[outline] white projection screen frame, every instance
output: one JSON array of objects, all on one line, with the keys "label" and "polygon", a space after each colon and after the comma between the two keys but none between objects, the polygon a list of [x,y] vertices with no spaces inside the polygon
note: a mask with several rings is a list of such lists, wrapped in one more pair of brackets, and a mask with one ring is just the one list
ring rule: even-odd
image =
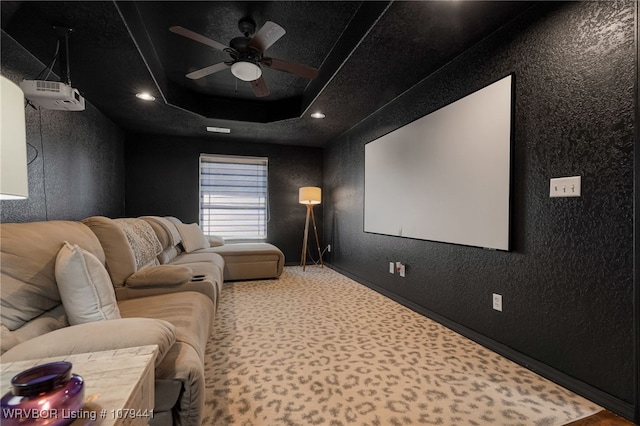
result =
[{"label": "white projection screen frame", "polygon": [[509,250],[510,181],[512,106],[512,76],[510,75],[459,100],[366,144],[365,153],[364,232],[374,233],[502,250]]}]

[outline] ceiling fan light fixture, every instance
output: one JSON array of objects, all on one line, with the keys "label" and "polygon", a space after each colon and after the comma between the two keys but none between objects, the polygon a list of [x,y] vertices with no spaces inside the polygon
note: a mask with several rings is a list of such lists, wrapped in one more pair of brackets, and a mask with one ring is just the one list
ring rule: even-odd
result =
[{"label": "ceiling fan light fixture", "polygon": [[236,61],[231,67],[231,71],[234,76],[239,79],[245,81],[252,81],[256,80],[260,78],[262,74],[261,68],[256,64],[251,62],[245,61]]}]

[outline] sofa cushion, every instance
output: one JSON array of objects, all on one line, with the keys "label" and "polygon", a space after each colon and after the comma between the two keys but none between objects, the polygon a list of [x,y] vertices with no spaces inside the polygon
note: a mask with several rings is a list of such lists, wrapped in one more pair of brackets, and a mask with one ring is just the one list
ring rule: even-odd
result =
[{"label": "sofa cushion", "polygon": [[192,346],[204,363],[204,352],[210,333],[213,321],[214,309],[213,300],[201,293],[188,291],[124,300],[119,302],[120,311],[123,318],[131,318],[140,316],[168,321],[175,326],[176,334],[176,340]]},{"label": "sofa cushion", "polygon": [[77,245],[72,245],[65,241],[57,256],[55,270],[56,279],[63,304],[70,324],[74,325],[89,322],[121,318],[117,304],[114,291],[109,275],[102,263],[93,255]]},{"label": "sofa cushion", "polygon": [[119,306],[126,300],[131,299],[144,298],[152,296],[163,295],[186,292],[196,292],[201,293],[213,301],[217,307],[217,302],[221,287],[212,279],[206,277],[201,281],[190,281],[178,286],[162,286],[134,287],[124,286],[115,289],[117,298],[119,301]]},{"label": "sofa cushion", "polygon": [[276,278],[282,274],[284,266],[285,258],[281,250],[269,243],[238,243],[236,244],[227,244],[223,246],[206,248],[190,255],[198,255],[208,253],[216,253],[220,255],[224,258],[224,280],[244,280],[253,279]]},{"label": "sofa cushion", "polygon": [[16,336],[4,325],[0,325],[0,353],[3,353],[15,346],[19,344],[20,342]]},{"label": "sofa cushion", "polygon": [[165,218],[157,216],[144,216],[140,218],[150,223],[164,249],[177,245],[181,242],[179,233],[173,222]]},{"label": "sofa cushion", "polygon": [[124,318],[113,320],[87,323],[67,327],[47,333],[19,344],[3,354],[1,359],[2,363],[31,359],[63,356],[84,353],[127,348],[148,345],[158,345],[158,355],[155,366],[159,365],[176,340],[176,329],[171,323],[157,319],[143,318]]},{"label": "sofa cushion", "polygon": [[175,225],[181,237],[183,247],[186,253],[190,253],[196,250],[206,248],[210,246],[208,238],[206,237],[197,223],[193,223],[191,224],[181,224]]},{"label": "sofa cushion", "polygon": [[65,327],[69,326],[68,320],[63,305],[60,303],[54,308],[33,319],[17,329],[9,332],[12,337],[5,339],[6,334],[4,331],[0,340],[2,353],[6,352],[10,348],[18,344],[46,333]]},{"label": "sofa cushion", "polygon": [[47,222],[15,223],[0,223],[0,311],[1,323],[13,332],[26,323],[60,305],[61,301],[55,278],[55,261],[63,241],[67,240],[72,244],[77,244],[97,257],[100,262],[104,262],[105,256],[99,241],[89,228],[79,222],[65,221],[51,221]]},{"label": "sofa cushion", "polygon": [[144,216],[140,218],[145,220],[153,229],[163,249],[163,250],[157,257],[160,264],[167,264],[171,259],[179,254],[178,244],[180,243],[180,236],[174,224],[168,220],[164,218],[156,216]]},{"label": "sofa cushion", "polygon": [[170,262],[170,261],[181,253],[180,246],[173,246],[175,247],[170,247],[165,249],[163,252],[158,255],[158,259],[160,264],[166,264]]},{"label": "sofa cushion", "polygon": [[175,217],[171,216],[165,216],[164,218],[169,221],[175,225],[183,224],[181,223],[183,222],[179,219]]},{"label": "sofa cushion", "polygon": [[185,266],[173,265],[159,265],[138,271],[129,277],[126,281],[126,286],[133,288],[164,286],[175,286],[183,284],[190,280],[192,277],[192,273],[191,269]]},{"label": "sofa cushion", "polygon": [[88,226],[97,237],[104,250],[106,267],[110,275],[114,287],[119,287],[123,286],[126,279],[137,270],[135,256],[129,245],[127,238],[122,228],[112,219],[100,216],[94,216],[81,221]]},{"label": "sofa cushion", "polygon": [[212,252],[207,252],[205,250],[201,250],[191,253],[183,253],[179,255],[172,259],[170,264],[175,265],[189,265],[193,263],[197,263],[201,262],[206,263],[211,263],[215,265],[221,269],[221,271],[224,266],[224,261],[223,257],[219,254]]}]

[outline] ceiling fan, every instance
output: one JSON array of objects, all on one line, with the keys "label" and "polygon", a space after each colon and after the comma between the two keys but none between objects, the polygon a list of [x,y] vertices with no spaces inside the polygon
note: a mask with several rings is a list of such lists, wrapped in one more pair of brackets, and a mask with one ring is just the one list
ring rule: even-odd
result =
[{"label": "ceiling fan", "polygon": [[263,78],[260,64],[269,68],[290,73],[308,79],[317,78],[318,70],[312,67],[269,57],[263,56],[264,52],[283,36],[287,32],[275,22],[267,21],[255,34],[256,24],[251,18],[242,18],[238,24],[238,28],[243,33],[243,37],[237,37],[231,40],[228,46],[218,42],[180,26],[173,26],[168,29],[174,33],[201,43],[227,53],[231,56],[231,59],[185,74],[188,79],[198,79],[229,68],[235,77],[241,80],[251,82],[255,97],[263,97],[268,96],[270,92]]}]

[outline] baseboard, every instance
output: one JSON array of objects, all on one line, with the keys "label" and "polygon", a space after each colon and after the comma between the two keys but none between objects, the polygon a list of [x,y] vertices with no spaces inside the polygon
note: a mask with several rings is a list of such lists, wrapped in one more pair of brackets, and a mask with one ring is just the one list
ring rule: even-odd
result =
[{"label": "baseboard", "polygon": [[410,309],[435,321],[518,364],[599,405],[633,422],[635,407],[631,404],[621,400],[590,385],[578,380],[511,348],[470,329],[391,292],[379,286],[340,268],[334,265],[325,263],[326,266],[403,305]]}]

